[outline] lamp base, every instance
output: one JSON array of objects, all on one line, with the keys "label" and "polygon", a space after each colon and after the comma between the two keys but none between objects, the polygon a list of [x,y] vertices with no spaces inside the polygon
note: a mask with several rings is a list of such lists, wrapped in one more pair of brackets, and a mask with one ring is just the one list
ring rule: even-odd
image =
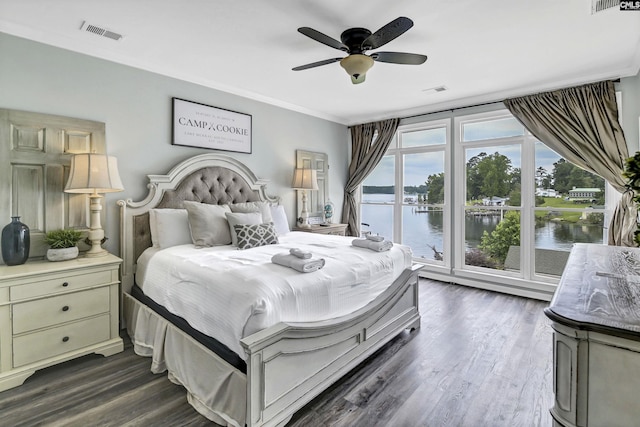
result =
[{"label": "lamp base", "polygon": [[308,215],[307,204],[307,197],[306,190],[302,190],[302,210],[300,215],[299,224],[299,228],[311,228],[311,227],[308,221],[309,213]]},{"label": "lamp base", "polygon": [[108,255],[110,253],[106,250],[101,248],[101,250],[97,251],[93,251],[93,247],[92,249],[84,253],[84,256],[90,258],[96,257],[100,257]]},{"label": "lamp base", "polygon": [[87,257],[98,257],[105,256],[109,253],[101,247],[104,237],[104,231],[102,228],[100,220],[100,213],[102,209],[101,202],[102,196],[94,192],[94,193],[89,196],[90,200],[90,221],[88,237],[91,247],[84,255]]}]

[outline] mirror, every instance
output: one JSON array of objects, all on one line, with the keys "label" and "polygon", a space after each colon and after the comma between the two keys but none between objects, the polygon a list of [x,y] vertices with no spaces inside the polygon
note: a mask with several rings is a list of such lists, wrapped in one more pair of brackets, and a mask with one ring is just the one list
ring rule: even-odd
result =
[{"label": "mirror", "polygon": [[[296,168],[306,168],[317,170],[318,191],[307,191],[307,209],[309,213],[309,224],[316,224],[324,222],[324,206],[329,193],[328,180],[328,155],[324,153],[296,150]],[[297,198],[296,215],[299,215],[302,209],[302,199],[301,192],[298,191]]]}]

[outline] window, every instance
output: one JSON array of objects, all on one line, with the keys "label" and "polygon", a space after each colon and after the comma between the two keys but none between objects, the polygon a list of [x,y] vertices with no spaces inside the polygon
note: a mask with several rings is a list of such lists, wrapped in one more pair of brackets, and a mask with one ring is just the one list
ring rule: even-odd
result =
[{"label": "window", "polygon": [[376,168],[365,180],[362,185],[361,217],[363,224],[362,231],[366,232],[375,230],[375,234],[381,235],[388,239],[393,240],[393,206],[395,202],[395,159],[393,155],[385,155]]},{"label": "window", "polygon": [[534,240],[535,274],[560,276],[573,243],[604,243],[605,189],[605,180],[570,163],[539,141],[535,141],[535,173],[533,179],[535,187],[534,230]]},{"label": "window", "polygon": [[376,169],[362,184],[361,217],[364,224],[363,230],[382,235],[389,239],[410,245],[415,257],[428,262],[443,263],[444,236],[448,221],[445,212],[448,185],[445,180],[446,158],[447,144],[450,126],[448,121],[432,122],[427,125],[400,128],[386,155]]},{"label": "window", "polygon": [[362,221],[368,225],[365,229],[411,247],[415,258],[436,272],[459,277],[494,281],[503,285],[524,288],[535,283],[556,283],[563,270],[571,245],[576,242],[602,243],[604,239],[605,183],[603,179],[585,171],[568,162],[535,138],[506,109],[479,114],[454,116],[446,119],[399,127],[396,136],[383,160],[362,186]]},{"label": "window", "polygon": [[404,188],[402,206],[402,236],[400,240],[411,247],[415,256],[442,261],[441,256],[443,249],[444,215],[444,164],[445,158],[443,150],[437,151],[402,154]]},{"label": "window", "polygon": [[462,208],[464,220],[464,246],[465,250],[464,265],[483,267],[502,270],[506,268],[505,260],[510,249],[520,245],[521,210],[521,145],[517,143],[507,145],[491,146],[487,145],[464,148],[466,195]]},{"label": "window", "polygon": [[556,281],[562,273],[572,244],[576,242],[603,242],[604,180],[571,164],[536,139],[508,112],[502,111],[454,118],[459,135],[456,139],[455,164],[457,170],[464,170],[464,179],[457,181],[454,208],[457,215],[458,234],[453,236],[459,247],[455,264],[461,271],[478,272],[490,270],[493,275],[543,282]]}]

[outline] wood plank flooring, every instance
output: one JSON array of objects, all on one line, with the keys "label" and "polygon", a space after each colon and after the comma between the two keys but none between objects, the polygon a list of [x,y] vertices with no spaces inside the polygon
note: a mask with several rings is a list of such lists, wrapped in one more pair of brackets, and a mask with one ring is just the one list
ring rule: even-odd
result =
[{"label": "wood plank flooring", "polygon": [[[552,404],[552,343],[550,323],[541,311],[548,303],[421,279],[420,289],[422,326],[418,331],[402,333],[369,359],[299,411],[289,423],[288,427],[341,426],[471,426],[551,426],[551,418],[548,411]],[[39,371],[19,387],[0,393],[0,426],[214,426],[187,404],[185,389],[172,383],[164,376],[149,373],[150,359],[135,356],[129,341],[125,340],[125,352],[107,358],[92,355]]]}]

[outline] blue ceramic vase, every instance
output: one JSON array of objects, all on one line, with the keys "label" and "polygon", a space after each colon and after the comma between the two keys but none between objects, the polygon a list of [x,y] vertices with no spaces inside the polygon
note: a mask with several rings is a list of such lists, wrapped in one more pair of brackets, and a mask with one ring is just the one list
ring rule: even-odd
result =
[{"label": "blue ceramic vase", "polygon": [[30,236],[29,227],[21,222],[19,216],[13,216],[11,222],[2,229],[1,240],[1,248],[3,261],[8,266],[24,264],[27,260],[29,256],[30,244]]}]

